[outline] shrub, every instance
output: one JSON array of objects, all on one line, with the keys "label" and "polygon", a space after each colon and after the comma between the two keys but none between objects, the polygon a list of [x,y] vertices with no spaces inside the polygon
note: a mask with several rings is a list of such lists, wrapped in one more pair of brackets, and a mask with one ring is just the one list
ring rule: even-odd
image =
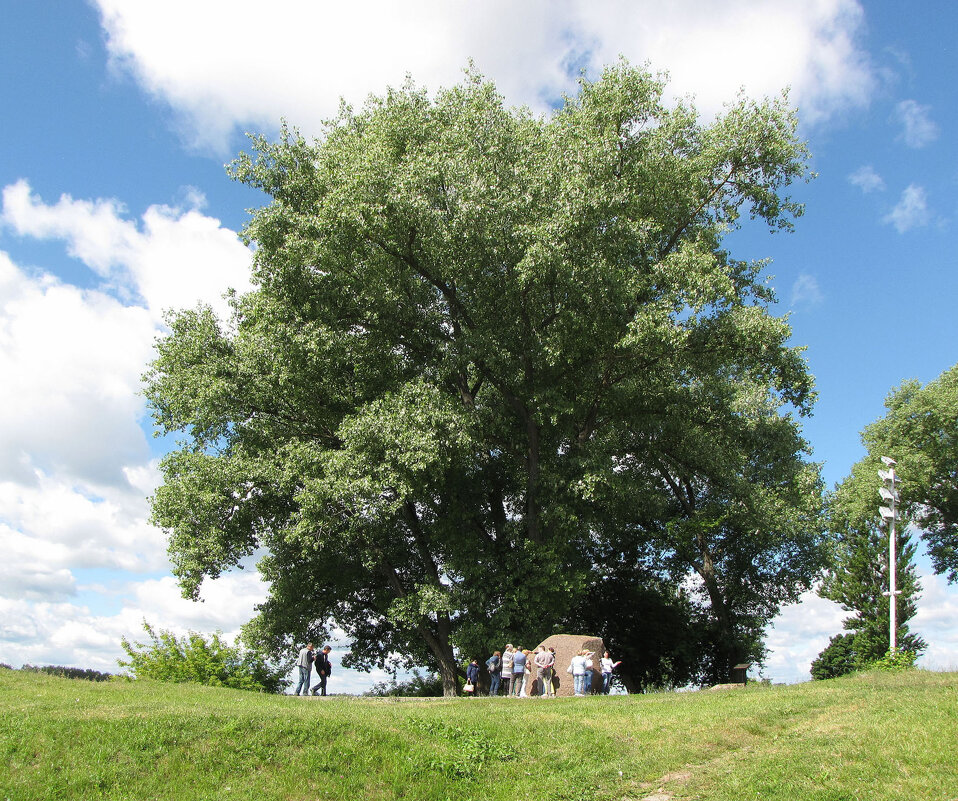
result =
[{"label": "shrub", "polygon": [[862,669],[867,670],[877,670],[893,672],[903,671],[914,668],[918,655],[915,651],[903,649],[893,651],[889,650],[885,655],[862,665]]},{"label": "shrub", "polygon": [[282,692],[289,683],[282,670],[273,667],[261,656],[243,648],[238,644],[231,646],[221,638],[221,632],[216,632],[207,639],[204,635],[194,632],[180,638],[168,631],[155,631],[145,620],[143,626],[152,641],[147,644],[131,643],[123,637],[121,644],[129,657],[128,661],[118,660],[119,665],[130,669],[136,678],[148,678],[160,681],[180,683],[189,682],[220,687],[274,693]]}]

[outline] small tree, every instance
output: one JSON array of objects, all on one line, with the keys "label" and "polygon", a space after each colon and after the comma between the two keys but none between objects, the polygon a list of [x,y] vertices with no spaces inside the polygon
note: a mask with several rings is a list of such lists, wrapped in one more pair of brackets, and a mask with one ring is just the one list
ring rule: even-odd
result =
[{"label": "small tree", "polygon": [[[829,497],[830,567],[819,592],[821,596],[841,604],[842,608],[855,614],[842,623],[850,633],[834,637],[812,665],[812,678],[829,678],[859,669],[883,657],[889,650],[888,559],[888,533],[879,525],[879,458],[870,455],[856,464],[851,473]],[[920,588],[913,560],[916,548],[908,531],[908,517],[902,519],[896,534],[897,587],[901,592],[897,599],[896,629],[896,647],[919,655],[927,646],[922,638],[909,632],[907,621],[914,616]]]},{"label": "small tree", "polygon": [[145,620],[143,626],[151,641],[147,644],[129,642],[125,637],[120,641],[128,656],[128,661],[118,660],[119,666],[127,668],[139,679],[146,678],[167,682],[187,682],[219,687],[275,693],[281,692],[288,684],[283,670],[272,666],[260,656],[237,645],[229,646],[218,631],[208,638],[194,631],[180,638],[168,631],[156,631]]}]

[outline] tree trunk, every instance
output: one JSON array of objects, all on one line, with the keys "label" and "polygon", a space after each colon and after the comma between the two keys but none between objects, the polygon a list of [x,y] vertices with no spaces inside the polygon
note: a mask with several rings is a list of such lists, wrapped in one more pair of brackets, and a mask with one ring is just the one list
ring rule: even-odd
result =
[{"label": "tree trunk", "polygon": [[451,648],[449,650],[448,657],[440,657],[440,663],[439,665],[443,688],[443,697],[458,697],[458,682],[459,668],[454,659]]}]

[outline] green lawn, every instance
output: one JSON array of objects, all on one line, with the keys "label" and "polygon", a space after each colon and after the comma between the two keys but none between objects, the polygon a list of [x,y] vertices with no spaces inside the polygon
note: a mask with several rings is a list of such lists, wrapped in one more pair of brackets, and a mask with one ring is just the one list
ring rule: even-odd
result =
[{"label": "green lawn", "polygon": [[0,669],[0,800],[55,799],[426,799],[464,801],[468,799],[710,799],[845,800],[958,799],[958,674],[917,671],[898,674],[880,673],[785,687],[690,693],[557,699],[386,700],[331,697],[325,699],[272,696],[195,686],[121,682],[93,683]]}]

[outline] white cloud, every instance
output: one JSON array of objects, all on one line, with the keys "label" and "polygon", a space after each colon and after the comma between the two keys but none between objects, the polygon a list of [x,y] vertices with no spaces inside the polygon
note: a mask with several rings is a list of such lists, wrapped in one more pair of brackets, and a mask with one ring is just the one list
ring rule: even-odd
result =
[{"label": "white cloud", "polygon": [[928,647],[919,661],[920,666],[936,670],[958,670],[958,628],[954,625],[958,617],[958,588],[948,584],[945,578],[928,572],[923,572],[919,579],[922,589],[921,596],[918,601],[916,614],[909,622],[909,630],[921,636],[928,642]]},{"label": "white cloud", "polygon": [[791,306],[808,308],[820,305],[823,301],[823,295],[817,280],[814,276],[804,273],[799,275],[792,287],[791,298]]},{"label": "white cloud", "polygon": [[926,193],[923,187],[911,184],[903,192],[899,201],[893,209],[882,218],[882,222],[893,225],[900,234],[917,227],[928,225],[930,215],[927,203]]},{"label": "white cloud", "polygon": [[[115,69],[132,74],[149,91],[180,113],[193,143],[226,152],[233,127],[271,129],[285,116],[308,133],[318,133],[322,120],[335,113],[341,95],[353,104],[402,82],[407,73],[430,89],[455,84],[470,57],[496,83],[509,102],[543,110],[563,92],[573,91],[579,67],[593,71],[625,54],[632,61],[671,71],[674,93],[696,95],[703,112],[714,113],[742,87],[754,95],[776,94],[789,84],[807,122],[866,102],[876,83],[870,66],[856,42],[864,15],[856,0],[815,0],[809,3],[691,0],[664,4],[618,0],[540,0],[519,4],[498,0],[477,4],[424,0],[402,3],[317,4],[298,0],[279,0],[265,16],[253,0],[235,0],[227,14],[219,6],[175,0],[160,4],[97,0]],[[256,20],[255,44],[248,37],[251,18]]]},{"label": "white cloud", "polygon": [[913,100],[906,100],[897,104],[895,112],[895,118],[903,127],[901,138],[909,148],[922,148],[938,138],[939,132],[938,127],[930,117],[930,107],[921,105]]},{"label": "white cloud", "polygon": [[165,307],[190,307],[203,300],[225,312],[221,295],[230,285],[242,291],[249,287],[249,252],[232,232],[198,210],[203,198],[188,191],[189,210],[152,205],[139,220],[128,219],[124,205],[114,200],[76,200],[65,194],[51,205],[34,195],[26,180],[4,187],[0,224],[18,236],[65,242],[65,251],[91,269],[97,287],[82,289],[43,272],[24,270],[0,251],[0,434],[0,626],[0,661],[67,664],[115,671],[121,635],[135,636],[142,617],[166,628],[234,631],[253,614],[253,605],[265,595],[257,575],[211,582],[204,605],[180,599],[172,578],[130,584],[118,615],[98,616],[75,600],[100,592],[95,584],[78,585],[77,571],[104,571],[130,575],[169,571],[164,534],[149,524],[147,499],[159,480],[142,425],[146,413],[139,380],[153,354],[153,339],[162,332],[161,313]]},{"label": "white cloud", "polygon": [[66,565],[70,564],[71,549],[59,543],[42,543],[11,528],[7,525],[0,523],[0,540],[5,558],[0,563],[0,597],[15,599],[58,601],[76,595],[76,582],[72,573]]},{"label": "white cloud", "polygon": [[811,663],[827,645],[831,637],[843,631],[842,622],[849,614],[834,602],[821,598],[812,590],[801,596],[799,603],[784,608],[771,624],[766,636],[766,645],[770,653],[762,673],[776,682],[792,683],[809,680]]},{"label": "white cloud", "polygon": [[[133,487],[115,489],[100,487],[103,496],[91,496],[83,487],[38,473],[37,486],[28,487],[12,482],[0,482],[0,514],[7,530],[0,528],[0,539],[8,556],[7,569],[21,571],[20,584],[26,584],[33,572],[42,578],[44,571],[71,568],[108,568],[139,572],[168,569],[162,532],[147,523],[148,510],[146,496]],[[26,564],[32,557],[40,566],[35,570],[27,569]],[[0,595],[7,595],[13,588],[0,583]]]},{"label": "white cloud", "polygon": [[875,191],[882,191],[886,188],[884,181],[871,165],[864,165],[848,176],[849,182],[860,189],[865,194]]},{"label": "white cloud", "polygon": [[52,206],[33,194],[26,180],[4,187],[1,221],[22,236],[66,241],[68,253],[81,261],[106,280],[103,289],[116,290],[126,303],[140,298],[157,321],[166,309],[193,306],[199,301],[210,303],[222,317],[228,313],[222,294],[231,287],[241,292],[248,290],[250,252],[238,239],[236,233],[221,226],[218,220],[201,214],[194,205],[203,201],[195,191],[188,191],[187,199],[194,207],[186,211],[162,205],[150,206],[142,216],[141,226],[125,218],[126,208],[115,199],[77,200],[65,194]]},{"label": "white cloud", "polygon": [[147,441],[137,421],[142,416],[142,399],[138,398],[139,378],[150,355],[156,326],[144,309],[125,306],[104,293],[63,284],[51,276],[28,277],[5,254],[0,252],[0,387],[0,478],[35,485],[37,468],[94,485],[114,485],[126,482],[121,466],[148,459]]},{"label": "white cloud", "polygon": [[15,665],[26,663],[69,665],[117,673],[116,659],[123,656],[120,638],[143,642],[146,636],[142,629],[143,619],[158,629],[171,630],[179,636],[192,629],[207,634],[220,629],[230,641],[237,636],[240,626],[252,617],[255,605],[265,598],[266,590],[257,573],[242,571],[228,574],[203,586],[205,603],[195,603],[182,598],[172,576],[128,584],[124,591],[122,609],[115,615],[95,615],[84,605],[50,599],[38,602],[13,598],[0,598],[0,661]]}]

